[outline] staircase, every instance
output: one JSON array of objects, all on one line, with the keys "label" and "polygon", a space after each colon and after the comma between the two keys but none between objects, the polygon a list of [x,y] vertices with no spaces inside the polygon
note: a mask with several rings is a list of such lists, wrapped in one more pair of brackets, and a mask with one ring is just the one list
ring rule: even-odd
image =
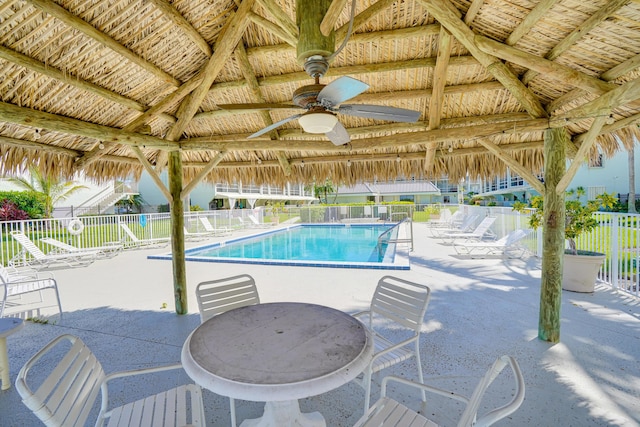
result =
[{"label": "staircase", "polygon": [[104,214],[107,210],[111,208],[119,201],[130,196],[138,194],[137,189],[135,185],[119,182],[105,188],[101,191],[70,210],[66,216],[95,215]]}]

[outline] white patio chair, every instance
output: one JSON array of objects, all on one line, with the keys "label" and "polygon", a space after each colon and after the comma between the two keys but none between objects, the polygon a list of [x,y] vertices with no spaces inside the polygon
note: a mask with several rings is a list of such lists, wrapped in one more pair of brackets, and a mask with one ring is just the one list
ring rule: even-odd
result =
[{"label": "white patio chair", "polygon": [[456,211],[456,213],[452,214],[450,209],[446,208],[441,209],[439,219],[430,219],[427,223],[427,227],[447,227],[447,228],[452,226],[452,218],[454,218],[454,215],[460,216],[462,215],[460,210]]},{"label": "white patio chair", "polygon": [[[399,377],[390,376],[383,378],[381,397],[360,420],[353,427],[437,427],[437,424],[397,401],[387,397],[387,386],[391,381],[410,386],[423,392],[428,392],[463,402],[467,405],[457,423],[457,427],[484,427],[489,426],[515,412],[521,405],[525,396],[525,386],[522,374],[516,360],[509,356],[501,356],[493,364],[476,387],[470,399],[454,392],[423,384],[419,384]],[[503,406],[493,409],[478,418],[477,414],[485,392],[494,380],[508,364],[513,372],[515,383],[515,393],[510,402]],[[444,412],[429,408],[430,413]]]},{"label": "white patio chair", "polygon": [[526,249],[522,247],[518,244],[522,239],[528,235],[529,230],[518,229],[510,232],[501,238],[495,241],[458,242],[454,242],[454,248],[459,255],[468,255],[473,258],[476,257],[480,257],[492,254],[498,254],[505,255],[509,252],[519,248],[521,257],[522,254]]},{"label": "white patio chair", "polygon": [[122,244],[115,242],[106,244],[106,245],[88,248],[79,248],[77,247],[50,237],[40,239],[41,241],[55,247],[63,252],[61,253],[75,253],[92,252],[97,251],[97,258],[102,259],[111,258],[119,254],[123,248]]},{"label": "white patio chair", "polygon": [[[214,316],[221,314],[232,309],[260,303],[259,295],[253,277],[247,274],[233,276],[199,283],[196,288],[196,295],[202,323]],[[236,423],[235,400],[230,397],[231,425],[235,427]]]},{"label": "white patio chair", "polygon": [[455,242],[481,240],[488,237],[495,237],[495,235],[490,228],[497,219],[494,217],[485,217],[476,227],[472,232],[449,232],[441,234],[442,241],[452,244]]},{"label": "white patio chair", "polygon": [[[431,291],[429,287],[392,276],[384,276],[379,281],[369,310],[354,314],[354,316],[360,318],[371,331],[374,341],[374,355],[372,361],[364,372],[361,380],[356,380],[365,390],[365,397],[364,412],[369,408],[372,374],[414,357],[417,365],[419,381],[423,383],[423,376],[419,348],[419,340],[424,317],[429,303]],[[407,336],[399,340],[390,338],[391,334],[385,332],[392,323],[393,335],[398,334],[398,329],[403,329],[407,332]],[[427,397],[423,393],[423,400]]]},{"label": "white patio chair", "polygon": [[[39,273],[35,270],[27,271],[23,270],[19,271],[9,267],[6,268],[0,265],[0,283],[2,300],[0,302],[0,317],[7,315],[17,315],[24,318],[41,316],[43,309],[53,308],[57,308],[60,318],[62,318],[62,309],[57,284],[51,273]],[[45,292],[51,294],[55,297],[55,303],[46,298]]]},{"label": "white patio chair", "polygon": [[46,254],[28,237],[23,233],[19,231],[12,231],[10,236],[22,246],[22,250],[9,261],[9,266],[15,267],[26,266],[39,270],[44,269],[67,268],[85,267],[91,264],[97,259],[98,251],[93,250],[89,250],[78,253],[77,252],[65,253]]},{"label": "white patio chair", "polygon": [[121,241],[125,248],[137,248],[159,246],[167,246],[170,242],[170,237],[162,237],[141,239],[136,236],[126,223],[120,222],[119,225],[125,233],[128,239]]},{"label": "white patio chair", "polygon": [[[61,335],[53,340],[28,360],[19,372],[15,384],[24,404],[47,426],[85,426],[97,398],[101,396],[100,410],[94,426],[102,426],[106,420],[109,426],[146,426],[150,427],[169,426],[205,426],[204,406],[200,387],[194,384],[182,385],[173,389],[115,408],[109,406],[108,383],[113,380],[143,374],[148,374],[183,368],[180,364],[105,374],[100,362],[80,338],[72,335]],[[36,381],[44,371],[48,373],[44,380]],[[29,375],[33,369],[33,378]]]}]

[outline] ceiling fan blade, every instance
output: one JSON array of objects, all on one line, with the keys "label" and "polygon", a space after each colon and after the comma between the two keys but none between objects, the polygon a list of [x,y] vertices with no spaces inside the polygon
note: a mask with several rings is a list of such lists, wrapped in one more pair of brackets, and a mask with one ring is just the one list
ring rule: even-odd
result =
[{"label": "ceiling fan blade", "polygon": [[259,110],[282,109],[300,109],[301,107],[291,104],[265,103],[245,103],[241,104],[216,104],[220,109],[227,110]]},{"label": "ceiling fan blade", "polygon": [[326,100],[332,106],[337,105],[360,94],[369,88],[369,85],[365,83],[347,76],[343,76],[325,86],[317,95],[317,100],[321,102]]},{"label": "ceiling fan blade", "polygon": [[325,134],[330,140],[334,145],[342,145],[350,142],[350,137],[345,127],[339,122],[337,122],[333,129]]},{"label": "ceiling fan blade", "polygon": [[400,122],[415,122],[420,118],[421,113],[417,111],[406,109],[386,106],[353,104],[351,105],[342,105],[338,108],[337,112],[342,114],[359,117]]},{"label": "ceiling fan blade", "polygon": [[288,122],[296,119],[302,116],[302,114],[296,114],[298,115],[291,116],[282,120],[279,121],[258,131],[247,137],[249,139],[262,135]]}]

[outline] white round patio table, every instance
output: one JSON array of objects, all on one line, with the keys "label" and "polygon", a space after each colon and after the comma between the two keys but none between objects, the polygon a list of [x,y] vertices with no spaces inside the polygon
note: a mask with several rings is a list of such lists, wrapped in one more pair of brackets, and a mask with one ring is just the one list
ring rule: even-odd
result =
[{"label": "white round patio table", "polygon": [[368,330],[360,321],[341,311],[324,306],[304,303],[282,302],[253,305],[231,310],[209,319],[193,331],[184,343],[181,358],[186,373],[199,385],[215,393],[239,399],[266,402],[263,417],[244,421],[240,426],[326,426],[321,413],[301,413],[297,399],[318,395],[336,388],[352,380],[360,374],[371,361],[373,354],[373,341]]},{"label": "white round patio table", "polygon": [[23,320],[19,318],[5,317],[7,318],[0,318],[0,376],[2,383],[1,389],[5,390],[9,389],[11,385],[7,345],[6,340],[7,336],[15,332],[16,332],[24,326]]}]

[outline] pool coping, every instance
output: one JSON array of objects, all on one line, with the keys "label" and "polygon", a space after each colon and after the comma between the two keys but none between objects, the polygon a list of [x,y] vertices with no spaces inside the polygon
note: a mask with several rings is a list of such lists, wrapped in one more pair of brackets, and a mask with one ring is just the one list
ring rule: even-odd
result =
[{"label": "pool coping", "polygon": [[[399,249],[397,243],[393,249],[393,262],[384,261],[379,263],[365,262],[310,261],[280,260],[265,260],[249,258],[226,258],[220,257],[216,258],[193,256],[188,254],[207,248],[214,248],[221,247],[231,244],[303,226],[327,226],[325,225],[352,227],[364,227],[374,225],[379,226],[379,223],[360,223],[354,224],[350,223],[346,224],[340,223],[299,223],[288,226],[272,229],[228,239],[220,242],[211,243],[195,247],[185,250],[185,261],[219,263],[249,264],[258,265],[292,266],[305,267],[336,268],[363,269],[398,270],[410,270],[409,253]],[[164,260],[172,260],[172,253],[165,254],[148,255],[147,259]],[[389,258],[390,254],[385,254],[385,259]]]}]

